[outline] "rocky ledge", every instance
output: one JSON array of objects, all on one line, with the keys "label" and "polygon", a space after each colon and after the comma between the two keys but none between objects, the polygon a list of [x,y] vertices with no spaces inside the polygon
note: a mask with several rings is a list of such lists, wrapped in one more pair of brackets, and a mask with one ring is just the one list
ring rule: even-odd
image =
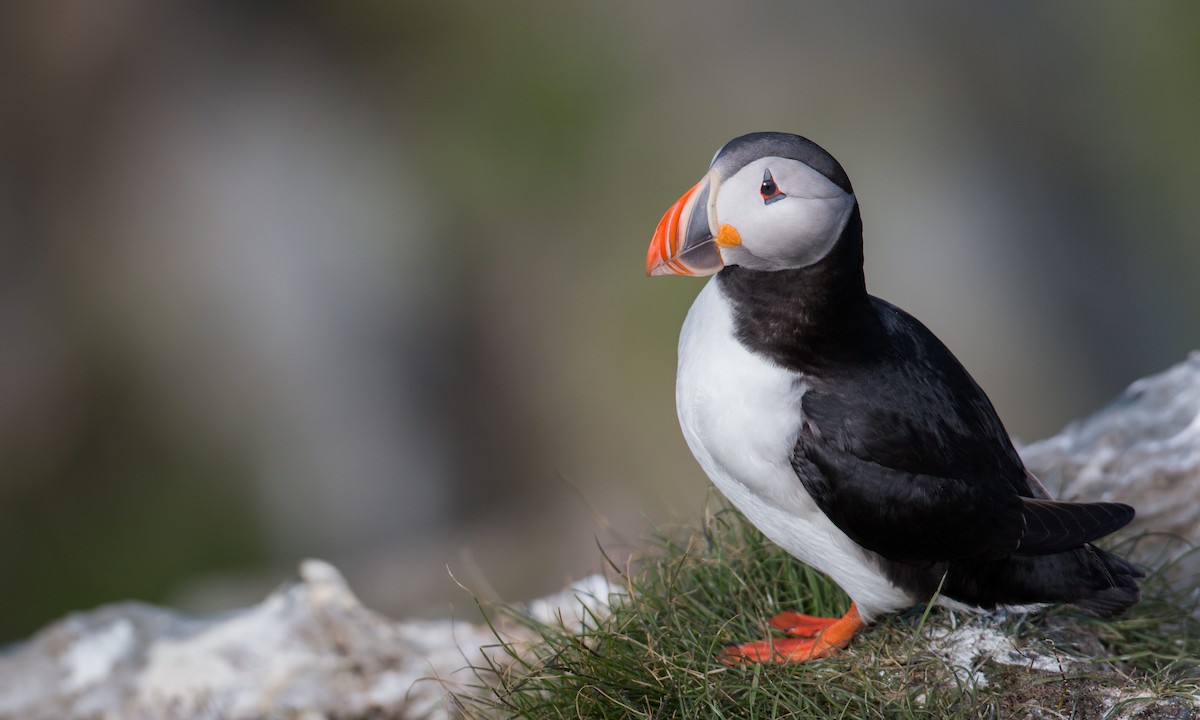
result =
[{"label": "rocky ledge", "polygon": [[[119,603],[63,618],[24,643],[0,654],[0,718],[16,720],[226,718],[365,718],[430,719],[448,716],[447,689],[477,683],[472,667],[480,667],[499,640],[488,627],[452,620],[395,622],[363,606],[334,566],[311,559],[300,566],[300,581],[283,587],[256,606],[211,617],[195,618],[143,603]],[[547,623],[560,623],[573,632],[605,613],[610,597],[620,592],[600,576],[593,576],[525,607],[531,618]],[[512,623],[497,627],[505,642],[519,644],[534,640],[524,625]],[[496,663],[511,659],[496,650]]]},{"label": "rocky ledge", "polygon": [[[499,640],[490,628],[452,620],[395,622],[362,606],[335,567],[313,559],[301,565],[299,582],[282,587],[258,606],[200,619],[141,603],[122,603],[64,617],[22,644],[0,651],[0,719],[59,720],[104,718],[437,718],[450,716],[446,690],[476,683],[473,670],[489,658],[502,665],[508,656],[492,650]],[[1180,580],[1200,577],[1200,553],[1183,552],[1200,541],[1200,504],[1193,499],[1200,484],[1200,354],[1160,374],[1136,382],[1111,404],[1052,438],[1024,447],[1021,456],[1057,497],[1129,501],[1139,508],[1133,530],[1152,530],[1181,538],[1137,545],[1139,551],[1176,557],[1172,571]],[[578,630],[589,618],[602,617],[620,591],[598,575],[525,607],[532,618]],[[1032,659],[992,636],[974,626],[930,638],[950,656],[964,655],[963,667],[977,667],[983,656],[998,662],[1047,663],[1060,668],[1061,657]],[[496,628],[509,643],[534,642],[528,630],[517,623]]]}]

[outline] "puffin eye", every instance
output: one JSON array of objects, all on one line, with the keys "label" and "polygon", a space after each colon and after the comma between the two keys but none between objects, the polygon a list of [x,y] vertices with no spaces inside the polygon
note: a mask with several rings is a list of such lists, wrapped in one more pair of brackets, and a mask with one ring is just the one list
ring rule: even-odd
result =
[{"label": "puffin eye", "polygon": [[787,196],[780,191],[769,169],[765,169],[762,182],[760,189],[760,193],[765,204],[770,204]]}]

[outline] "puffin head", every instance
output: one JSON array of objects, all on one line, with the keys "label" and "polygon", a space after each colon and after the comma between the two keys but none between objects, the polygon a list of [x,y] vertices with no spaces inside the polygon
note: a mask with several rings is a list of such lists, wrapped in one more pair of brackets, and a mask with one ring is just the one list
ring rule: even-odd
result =
[{"label": "puffin head", "polygon": [[728,142],[716,153],[705,176],[670,207],[658,225],[648,251],[646,267],[648,275],[710,275],[729,265],[768,271],[809,267],[823,259],[838,242],[857,203],[849,179],[839,163],[816,143],[796,135],[774,132],[745,134]]}]

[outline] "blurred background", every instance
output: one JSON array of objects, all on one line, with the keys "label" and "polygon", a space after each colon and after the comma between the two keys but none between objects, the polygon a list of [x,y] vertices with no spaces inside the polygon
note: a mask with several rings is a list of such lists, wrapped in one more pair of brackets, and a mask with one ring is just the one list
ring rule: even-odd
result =
[{"label": "blurred background", "polygon": [[62,613],[131,597],[202,612],[254,603],[310,555],[334,561],[369,605],[396,616],[471,614],[473,605],[446,570],[476,590],[516,601],[548,592],[601,566],[597,539],[619,557],[655,524],[698,517],[709,488],[679,435],[672,396],[679,325],[702,281],[644,278],[645,247],[662,212],[703,174],[714,151],[729,138],[753,130],[792,130],[820,142],[846,166],[864,210],[870,289],[916,314],[950,346],[990,394],[1014,436],[1038,440],[1102,404],[1131,381],[1177,362],[1200,341],[1200,4],[1115,2],[909,3],[482,2],[61,0],[0,6],[0,643],[23,637]]}]

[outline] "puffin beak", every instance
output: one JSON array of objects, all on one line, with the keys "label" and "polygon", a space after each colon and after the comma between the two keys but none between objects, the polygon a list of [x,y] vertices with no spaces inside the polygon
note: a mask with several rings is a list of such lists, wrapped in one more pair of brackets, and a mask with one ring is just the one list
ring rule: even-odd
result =
[{"label": "puffin beak", "polygon": [[715,193],[718,180],[711,171],[669,208],[658,225],[647,253],[646,270],[648,276],[674,275],[700,276],[714,274],[724,266],[709,219],[715,215]]}]

